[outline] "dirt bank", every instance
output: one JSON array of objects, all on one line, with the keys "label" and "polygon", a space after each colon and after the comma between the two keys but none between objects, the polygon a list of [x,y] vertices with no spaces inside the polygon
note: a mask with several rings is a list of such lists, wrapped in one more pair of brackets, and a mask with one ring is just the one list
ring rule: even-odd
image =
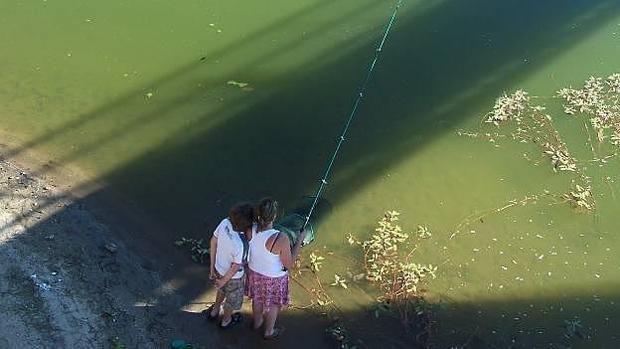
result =
[{"label": "dirt bank", "polygon": [[130,347],[159,347],[168,327],[146,306],[152,301],[144,291],[156,289],[160,283],[158,274],[143,267],[144,261],[132,254],[121,241],[114,238],[109,226],[103,224],[72,198],[51,185],[29,175],[8,161],[2,160],[0,164],[0,278],[0,310],[3,315],[0,319],[0,348],[36,347],[41,348],[86,348],[109,347],[114,339]]}]

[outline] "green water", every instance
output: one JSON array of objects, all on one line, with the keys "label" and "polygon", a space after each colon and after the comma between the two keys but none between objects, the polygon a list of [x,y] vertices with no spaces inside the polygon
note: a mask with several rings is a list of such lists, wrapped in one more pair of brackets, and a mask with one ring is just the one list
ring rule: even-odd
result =
[{"label": "green water", "polygon": [[[414,230],[417,224],[428,224],[434,235],[419,248],[418,260],[440,265],[439,277],[428,286],[448,304],[440,312],[442,346],[465,343],[474,331],[490,346],[503,347],[513,340],[521,347],[550,347],[549,343],[562,343],[563,321],[578,316],[591,340],[573,340],[572,346],[614,347],[618,345],[620,264],[618,256],[618,163],[588,170],[594,179],[598,213],[577,215],[564,205],[549,206],[546,202],[515,208],[471,224],[465,233],[449,240],[452,229],[468,215],[501,206],[508,200],[547,189],[562,191],[570,178],[554,174],[547,165],[535,166],[523,159],[522,153],[535,154],[536,149],[506,142],[496,149],[491,144],[456,136],[456,129],[479,130],[482,116],[501,92],[521,88],[541,96],[550,96],[560,87],[579,84],[591,74],[606,75],[620,70],[620,3],[614,0],[560,2],[475,0],[471,1],[405,1],[349,138],[337,163],[326,196],[334,208],[321,224],[318,242],[308,249],[336,251],[324,278],[350,267],[355,252],[344,242],[345,233],[366,234],[386,209],[400,210],[404,228]],[[210,229],[234,201],[272,194],[290,208],[303,195],[312,193],[387,19],[394,3],[377,0],[237,2],[193,0],[176,3],[165,1],[115,1],[74,3],[44,0],[0,2],[0,102],[1,131],[19,138],[26,149],[43,153],[58,165],[73,165],[122,192],[179,237]],[[573,119],[558,117],[556,122],[574,153],[588,157],[589,149]],[[368,303],[366,298],[349,297],[334,289],[343,310],[355,313]],[[615,183],[602,183],[608,175]]]}]

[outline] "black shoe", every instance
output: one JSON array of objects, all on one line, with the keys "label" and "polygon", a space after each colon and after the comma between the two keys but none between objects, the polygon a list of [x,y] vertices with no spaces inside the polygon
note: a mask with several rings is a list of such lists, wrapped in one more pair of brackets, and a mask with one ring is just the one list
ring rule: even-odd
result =
[{"label": "black shoe", "polygon": [[232,327],[243,320],[241,314],[237,313],[236,313],[231,316],[231,319],[229,323],[225,325],[222,325],[220,322],[220,328],[224,329],[228,329]]},{"label": "black shoe", "polygon": [[203,311],[202,314],[204,314],[207,320],[213,321],[214,320],[218,318],[218,315],[214,316],[213,317],[212,313],[214,309],[214,305],[211,305],[208,309]]}]

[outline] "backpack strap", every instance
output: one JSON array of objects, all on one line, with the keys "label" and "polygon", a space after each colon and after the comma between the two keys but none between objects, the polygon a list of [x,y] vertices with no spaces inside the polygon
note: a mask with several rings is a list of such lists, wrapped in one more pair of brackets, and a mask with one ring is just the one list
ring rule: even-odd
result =
[{"label": "backpack strap", "polygon": [[246,235],[244,234],[240,234],[240,238],[242,242],[243,245],[242,262],[245,266],[248,262],[249,246],[249,242]]}]

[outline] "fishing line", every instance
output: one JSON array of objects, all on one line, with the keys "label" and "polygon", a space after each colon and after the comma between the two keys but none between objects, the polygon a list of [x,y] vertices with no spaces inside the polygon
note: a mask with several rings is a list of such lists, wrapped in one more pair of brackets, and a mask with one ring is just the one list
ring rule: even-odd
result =
[{"label": "fishing line", "polygon": [[384,32],[381,40],[375,51],[375,55],[361,86],[358,91],[357,97],[347,120],[344,126],[335,149],[328,164],[315,194],[313,202],[307,215],[300,231],[304,230],[308,224],[324,188],[328,184],[327,180],[332,170],[335,161],[348,132],[349,128],[357,113],[360,104],[363,98],[369,81],[383,49],[383,47],[391,30],[398,11],[402,4],[402,0],[399,0],[395,7]]}]

